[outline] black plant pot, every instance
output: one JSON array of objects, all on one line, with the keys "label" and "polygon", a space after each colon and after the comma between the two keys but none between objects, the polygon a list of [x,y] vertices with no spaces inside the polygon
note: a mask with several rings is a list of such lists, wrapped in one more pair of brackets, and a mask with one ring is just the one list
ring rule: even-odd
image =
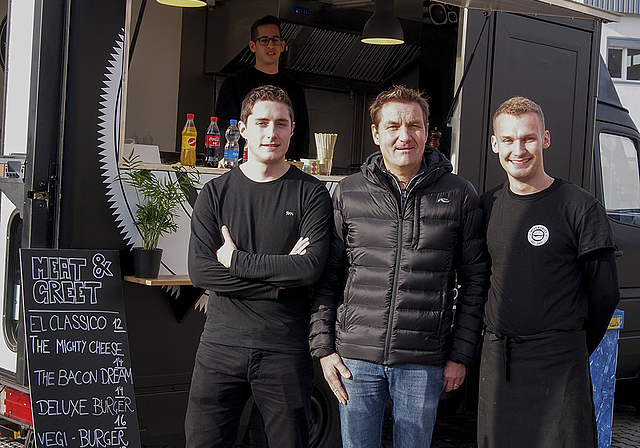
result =
[{"label": "black plant pot", "polygon": [[143,278],[155,278],[158,276],[163,250],[158,248],[156,249],[144,249],[137,247],[139,248],[133,248],[134,274],[136,277]]}]

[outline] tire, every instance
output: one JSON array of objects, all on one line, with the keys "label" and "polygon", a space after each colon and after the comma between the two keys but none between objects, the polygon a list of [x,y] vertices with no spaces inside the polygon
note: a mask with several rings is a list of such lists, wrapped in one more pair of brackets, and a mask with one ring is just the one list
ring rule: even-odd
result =
[{"label": "tire", "polygon": [[330,390],[323,377],[318,378],[316,374],[316,380],[314,380],[314,387],[312,396],[309,422],[310,426],[310,448],[340,448],[342,445],[340,434],[340,427],[338,403],[336,398]]},{"label": "tire", "polygon": [[614,399],[616,404],[625,405],[629,405],[635,407],[638,412],[640,412],[640,378],[633,378],[631,379],[624,379],[616,381],[615,388],[615,394]]}]

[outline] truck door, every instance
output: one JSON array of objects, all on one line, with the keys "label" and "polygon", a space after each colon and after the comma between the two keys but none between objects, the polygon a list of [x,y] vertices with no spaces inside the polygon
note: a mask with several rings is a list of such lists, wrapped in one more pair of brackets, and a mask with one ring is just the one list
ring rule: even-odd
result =
[{"label": "truck door", "polygon": [[[625,312],[623,328],[620,333],[618,360],[616,378],[620,380],[636,378],[640,377],[640,277],[637,270],[640,265],[640,170],[638,152],[640,148],[640,135],[626,110],[622,106],[603,61],[600,66],[600,78],[598,98],[594,160],[594,189],[596,195],[604,205],[607,211],[618,251],[617,264],[621,298],[619,308]],[[637,407],[640,405],[640,394],[635,390],[633,398]]]},{"label": "truck door", "polygon": [[[551,134],[552,146],[545,151],[545,167],[550,174],[582,185],[585,156],[592,146],[593,124],[595,120],[595,89],[597,84],[598,54],[593,51],[599,47],[599,28],[594,21],[561,19],[526,16],[504,13],[491,13],[462,93],[459,153],[459,173],[483,192],[505,181],[506,177],[495,154],[490,150],[490,141],[493,113],[502,102],[515,95],[528,97],[540,104],[546,114],[546,124]],[[467,48],[472,48],[481,31],[484,19],[478,11],[470,11]]]},{"label": "truck door", "polygon": [[640,279],[638,275],[640,260],[640,177],[638,163],[638,155],[639,141],[637,136],[628,135],[625,129],[610,124],[601,126],[598,136],[598,140],[603,200],[610,220],[618,255],[617,261],[621,298],[619,308],[625,311],[624,326],[621,331],[619,343],[619,356],[617,374],[617,379],[634,378],[640,374]]}]

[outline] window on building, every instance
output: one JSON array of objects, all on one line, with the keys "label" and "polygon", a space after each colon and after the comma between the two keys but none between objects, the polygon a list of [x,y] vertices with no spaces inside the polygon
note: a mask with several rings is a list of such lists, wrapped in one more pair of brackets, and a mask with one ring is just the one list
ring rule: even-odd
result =
[{"label": "window on building", "polygon": [[612,78],[622,78],[622,65],[623,49],[610,47],[608,50],[608,69],[610,74]]},{"label": "window on building", "polygon": [[632,80],[640,80],[640,49],[627,49],[627,79]]},{"label": "window on building", "polygon": [[609,72],[612,78],[624,80],[636,81],[640,81],[640,39],[624,38],[608,38],[607,64]]}]

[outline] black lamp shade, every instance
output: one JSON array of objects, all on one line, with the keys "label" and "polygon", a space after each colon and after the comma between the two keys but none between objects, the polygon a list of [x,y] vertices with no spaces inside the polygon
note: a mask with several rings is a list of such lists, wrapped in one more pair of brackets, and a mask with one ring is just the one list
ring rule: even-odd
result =
[{"label": "black lamp shade", "polygon": [[394,13],[394,5],[393,0],[376,0],[374,13],[364,26],[361,38],[361,42],[368,44],[385,45],[396,45],[404,43],[404,33],[401,25]]}]

